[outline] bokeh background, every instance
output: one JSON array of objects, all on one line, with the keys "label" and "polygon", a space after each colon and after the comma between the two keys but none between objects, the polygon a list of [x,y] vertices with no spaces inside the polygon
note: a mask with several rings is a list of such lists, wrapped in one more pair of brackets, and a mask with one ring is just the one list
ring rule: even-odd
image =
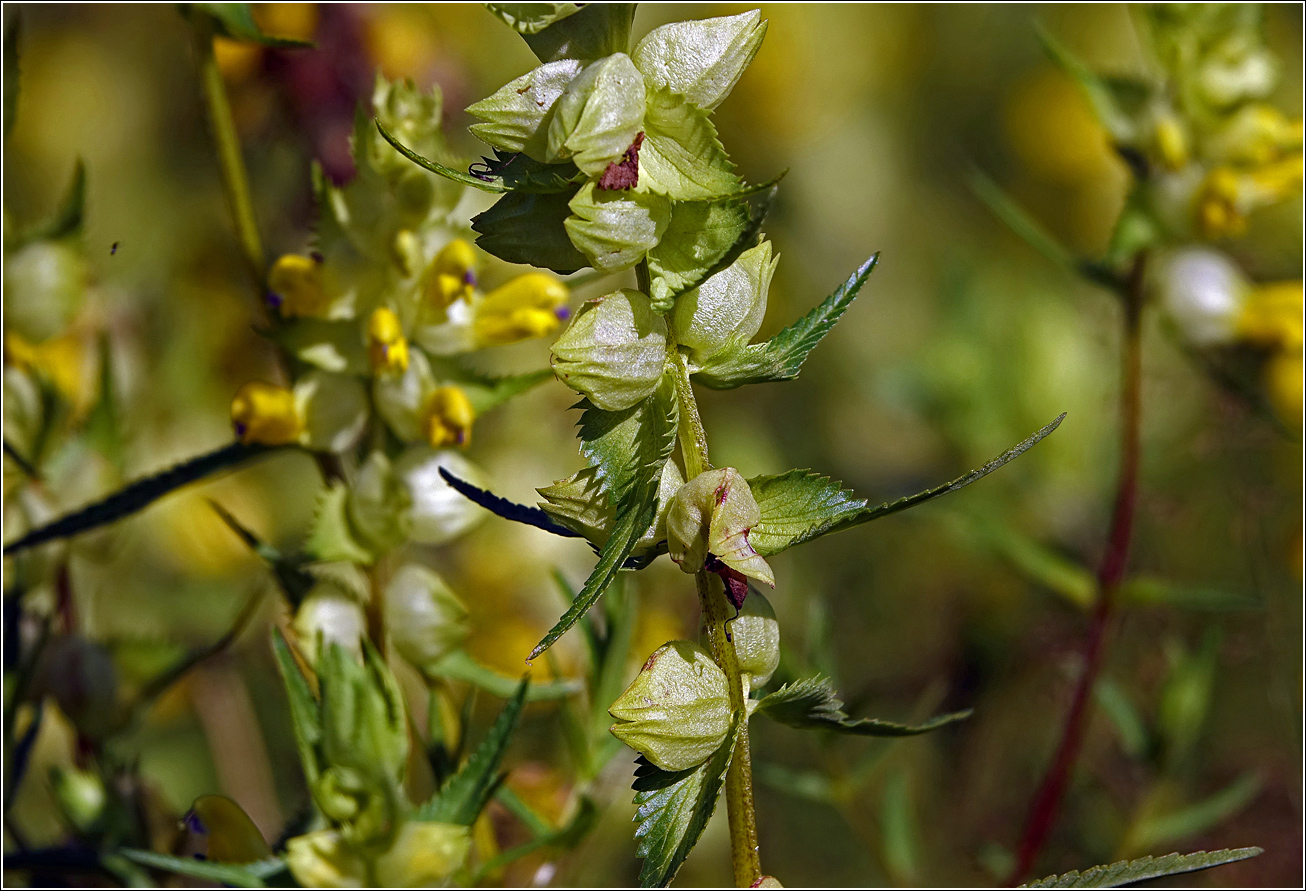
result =
[{"label": "bokeh background", "polygon": [[[1116,468],[1117,307],[1112,296],[1054,267],[1000,224],[966,185],[973,169],[985,171],[1076,252],[1100,253],[1122,204],[1128,177],[1073,83],[1044,57],[1034,30],[1039,23],[1096,68],[1128,73],[1143,65],[1129,10],[1121,6],[762,5],[771,27],[756,61],[715,116],[724,145],[751,182],[789,170],[766,228],[781,256],[763,337],[820,301],[874,250],[882,260],[862,296],[813,356],[799,381],[700,395],[714,462],[753,475],[813,466],[869,497],[891,499],[961,475],[1066,411],[1062,428],[1036,449],[965,492],[774,558],[786,670],[830,673],[855,714],[902,720],[973,706],[970,721],[907,741],[833,740],[755,721],[753,743],[764,868],[788,885],[991,884],[1001,878],[1062,724],[1088,613],[1038,569],[1048,557],[1092,567],[1102,550]],[[1131,567],[1163,583],[1153,602],[1128,606],[1115,626],[1097,709],[1066,805],[1038,872],[1060,872],[1130,855],[1260,844],[1267,853],[1182,884],[1295,885],[1302,877],[1302,445],[1207,378],[1152,318],[1145,331],[1142,491]],[[22,91],[4,162],[5,226],[49,213],[80,156],[89,174],[84,258],[92,287],[79,323],[107,331],[120,392],[121,464],[83,446],[59,454],[48,485],[59,510],[78,506],[130,479],[227,441],[229,400],[242,381],[271,374],[271,354],[259,336],[200,101],[187,28],[172,6],[24,5]],[[228,45],[220,53],[270,255],[304,249],[311,230],[310,160],[338,179],[349,176],[348,131],[377,70],[443,89],[449,138],[470,160],[480,151],[462,109],[535,64],[525,44],[478,5],[255,7],[268,32],[313,34],[317,49],[289,52]],[[218,637],[252,591],[273,586],[264,569],[207,507],[212,497],[278,545],[300,543],[319,482],[309,458],[286,455],[167,498],[106,537],[89,536],[75,549],[70,575],[80,622],[132,671],[159,664],[161,651]],[[266,630],[283,606],[268,605],[235,647],[168,693],[126,743],[160,798],[179,815],[197,795],[218,790],[237,798],[270,838],[307,800]],[[582,581],[593,557],[585,546],[494,520],[429,558],[472,609],[474,654],[512,674],[562,608],[549,571]],[[488,470],[496,491],[520,501],[578,467],[568,389],[551,382],[480,421],[469,456]],[[629,885],[636,877],[629,788],[631,753],[623,751],[600,780],[603,820],[584,845],[555,863],[554,882]],[[509,758],[513,786],[545,811],[565,801],[569,771],[552,707],[534,706]],[[665,561],[630,580],[642,604],[632,669],[662,641],[696,635],[698,606],[688,579]],[[1260,212],[1233,252],[1258,280],[1301,278],[1301,201]],[[1128,726],[1130,709],[1150,728],[1181,674],[1200,701],[1181,761],[1161,771]],[[68,757],[70,739],[51,723],[15,807],[38,841],[62,834],[40,767]],[[1296,118],[1302,106],[1300,6],[1269,6],[1265,31],[1286,72],[1273,102]],[[680,875],[680,885],[729,883],[728,841],[720,812]],[[742,12],[743,4],[641,5],[635,34],[670,20]],[[529,370],[547,361],[546,342],[482,353],[487,369]],[[1206,812],[1157,830],[1148,819],[1205,802]],[[539,857],[507,872],[505,883],[531,882]],[[556,668],[567,674],[579,651],[564,639]],[[498,707],[483,695],[482,722]]]}]

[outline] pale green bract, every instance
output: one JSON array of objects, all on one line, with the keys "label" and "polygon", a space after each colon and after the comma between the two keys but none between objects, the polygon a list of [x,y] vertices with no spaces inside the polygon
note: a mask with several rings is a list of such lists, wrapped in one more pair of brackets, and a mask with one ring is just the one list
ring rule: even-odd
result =
[{"label": "pale green bract", "polygon": [[772,256],[771,242],[767,241],[745,252],[729,267],[714,275],[698,287],[682,295],[676,302],[672,318],[672,332],[678,344],[690,351],[691,361],[698,365],[719,353],[744,347],[758,331],[765,317],[769,285],[780,258]]},{"label": "pale green bract", "polygon": [[666,356],[667,330],[665,320],[653,311],[646,295],[631,289],[625,289],[585,303],[552,349],[552,362],[556,376],[573,389],[589,398],[597,407],[609,411],[617,411],[631,407],[652,393],[662,375]]},{"label": "pale green bract", "polygon": [[642,191],[628,190],[616,191],[598,190],[592,181],[582,187],[567,205],[573,214],[564,221],[565,230],[571,241],[597,271],[611,273],[630,268],[642,260],[648,250],[657,245],[667,226],[670,216],[670,203],[661,196]]},{"label": "pale green bract", "polygon": [[552,119],[548,126],[547,161],[553,163],[572,160],[579,169],[592,176],[601,175],[609,164],[621,158],[643,127],[645,94],[643,78],[625,53],[617,53],[592,63],[569,83],[553,108]]},{"label": "pale green bract", "polygon": [[545,64],[510,82],[489,97],[468,107],[466,111],[482,120],[469,128],[473,135],[491,145],[509,152],[524,152],[536,160],[546,160],[548,125],[556,102],[582,68],[577,60],[562,60]]},{"label": "pale green bract", "polygon": [[757,9],[739,15],[702,20],[671,23],[652,30],[641,40],[632,53],[635,63],[652,86],[681,95],[689,102],[705,110],[712,110],[725,99],[757,52],[766,33],[767,25]]}]

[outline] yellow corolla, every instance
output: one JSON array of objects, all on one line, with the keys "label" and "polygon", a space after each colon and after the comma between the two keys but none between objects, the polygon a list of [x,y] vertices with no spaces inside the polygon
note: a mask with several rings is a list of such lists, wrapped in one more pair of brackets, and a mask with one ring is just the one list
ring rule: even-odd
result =
[{"label": "yellow corolla", "polygon": [[425,292],[426,299],[436,308],[442,310],[460,299],[471,300],[477,281],[475,272],[476,256],[473,247],[464,239],[453,239],[437,254],[431,266]]},{"label": "yellow corolla", "polygon": [[298,409],[294,395],[290,389],[258,381],[251,381],[243,385],[232,400],[231,415],[236,435],[246,444],[282,445],[296,442],[304,429],[304,422]]},{"label": "yellow corolla", "polygon": [[81,416],[90,406],[95,395],[96,381],[95,357],[78,334],[70,333],[55,337],[38,344],[31,343],[14,331],[7,331],[4,336],[5,357],[11,365],[43,377],[73,408],[75,416]]},{"label": "yellow corolla", "polygon": [[420,428],[423,436],[432,447],[439,448],[450,445],[467,446],[470,441],[471,430],[475,415],[471,402],[463,390],[455,386],[441,386],[432,391],[423,408],[420,419]]},{"label": "yellow corolla", "polygon": [[1253,287],[1244,301],[1236,322],[1236,330],[1240,339],[1288,350],[1301,350],[1303,343],[1303,283],[1299,281],[1284,281]]},{"label": "yellow corolla", "polygon": [[312,317],[323,317],[327,315],[330,303],[324,289],[320,261],[314,257],[292,254],[281,256],[275,263],[268,275],[269,302],[285,317],[305,316]]},{"label": "yellow corolla", "polygon": [[401,374],[407,369],[409,362],[408,342],[405,338],[401,324],[395,312],[387,307],[378,307],[370,316],[368,328],[368,349],[371,368],[375,374]]},{"label": "yellow corolla", "polygon": [[546,335],[555,330],[566,316],[566,306],[570,293],[567,285],[546,273],[529,273],[515,278],[486,295],[475,309],[474,332],[476,341],[480,346],[503,345]]}]

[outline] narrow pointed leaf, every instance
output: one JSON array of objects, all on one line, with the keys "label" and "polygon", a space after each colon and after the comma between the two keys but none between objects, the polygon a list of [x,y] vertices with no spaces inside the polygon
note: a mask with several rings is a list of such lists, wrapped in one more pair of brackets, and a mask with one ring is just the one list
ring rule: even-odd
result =
[{"label": "narrow pointed leaf", "polygon": [[275,48],[312,48],[314,42],[290,38],[273,37],[262,32],[253,17],[248,3],[191,3],[191,8],[207,14],[213,19],[218,32],[224,36],[237,40],[256,43]]},{"label": "narrow pointed leaf", "polygon": [[598,563],[572,605],[527,658],[533,659],[549,647],[591,607],[608,587],[632,553],[635,545],[656,519],[658,491],[662,472],[676,439],[677,405],[669,378],[664,376],[656,391],[636,406],[623,412],[605,412],[591,408],[584,413],[581,422],[582,451],[601,471],[616,509],[610,536],[601,549]]},{"label": "narrow pointed leaf", "polygon": [[104,499],[29,532],[3,549],[5,556],[54,540],[69,537],[118,520],[137,512],[163,496],[184,486],[233,467],[255,457],[274,451],[276,447],[236,442],[189,460],[160,473],[134,482]]},{"label": "narrow pointed leaf", "polygon": [[533,32],[520,32],[527,44],[540,61],[546,63],[563,59],[578,59],[586,61],[629,50],[629,39],[636,3],[593,3],[589,4],[553,4],[557,6],[576,6],[578,11]]},{"label": "narrow pointed leaf", "polygon": [[568,537],[580,537],[579,534],[553,521],[546,512],[538,508],[519,504],[474,486],[455,476],[445,468],[441,467],[439,472],[441,476],[451,487],[470,500],[501,517],[535,527],[559,536]]},{"label": "narrow pointed leaf", "polygon": [[298,605],[315,583],[314,577],[302,569],[302,561],[285,555],[244,526],[228,511],[216,501],[210,499],[209,504],[229,528],[253,551],[266,562],[273,571],[283,592],[292,604]]},{"label": "narrow pointed leaf", "polygon": [[788,684],[765,697],[758,704],[757,711],[781,723],[800,729],[822,729],[855,735],[893,737],[918,735],[967,718],[973,712],[968,710],[937,716],[921,724],[910,725],[868,718],[853,719],[843,711],[844,706],[828,679],[818,676]]},{"label": "narrow pointed leaf", "polygon": [[413,818],[422,821],[451,823],[471,826],[504,778],[499,769],[510,738],[520,718],[530,681],[528,676],[521,679],[513,697],[505,706],[481,743],[459,770],[432,799],[418,809]]},{"label": "narrow pointed leaf", "polygon": [[1051,876],[1019,887],[1026,888],[1087,888],[1118,887],[1161,877],[1197,871],[1258,856],[1264,849],[1257,847],[1245,847],[1211,852],[1198,852],[1187,854],[1172,853],[1161,857],[1148,857],[1099,866],[1079,872],[1074,871],[1058,876]]},{"label": "narrow pointed leaf", "polygon": [[911,507],[960,489],[980,479],[1014,459],[1054,431],[1065,417],[1064,413],[1030,437],[975,470],[946,484],[891,502],[874,505],[841,488],[839,483],[808,470],[795,470],[779,475],[756,477],[748,481],[761,513],[761,522],[750,532],[749,541],[760,555],[768,556],[823,535],[847,529]]},{"label": "narrow pointed leaf", "polygon": [[320,705],[280,629],[275,629],[272,641],[274,653],[289,701],[292,723],[306,781],[311,786],[316,782],[319,772],[318,751],[321,741],[321,718]]},{"label": "narrow pointed leaf", "polygon": [[84,218],[86,189],[86,176],[85,165],[82,159],[78,158],[69,184],[57,209],[50,218],[22,234],[20,241],[57,239],[75,235],[81,231]]},{"label": "narrow pointed leaf", "polygon": [[722,357],[697,370],[694,374],[695,380],[713,389],[729,389],[747,384],[794,379],[812,350],[834,325],[856,297],[879,261],[877,253],[865,263],[840,287],[812,311],[764,343],[750,345],[742,350]]},{"label": "narrow pointed leaf", "polygon": [[501,183],[482,179],[465,172],[454,169],[416,153],[402,143],[377,120],[376,126],[382,137],[402,155],[410,161],[427,170],[454,181],[491,193],[503,193],[509,190]]},{"label": "narrow pointed leaf", "polygon": [[[423,668],[424,674],[451,680],[467,682],[497,697],[510,699],[514,696],[519,680],[503,674],[477,661],[464,651],[456,649],[432,665]],[[582,685],[579,681],[559,680],[529,686],[525,701],[532,702],[558,700],[580,692]]]},{"label": "narrow pointed leaf", "polygon": [[267,886],[265,880],[280,873],[286,869],[284,862],[277,857],[246,864],[218,863],[210,861],[138,849],[124,848],[119,852],[129,860],[140,865],[171,872],[177,875],[235,887],[261,888]]},{"label": "narrow pointed leaf", "polygon": [[1221,824],[1248,805],[1259,793],[1263,785],[1256,773],[1246,773],[1224,788],[1205,799],[1189,806],[1147,819],[1138,829],[1133,841],[1135,850],[1146,850],[1204,833]]},{"label": "narrow pointed leaf", "polygon": [[637,854],[643,861],[638,881],[641,887],[665,887],[670,883],[703,832],[716,806],[734,748],[740,722],[737,715],[721,747],[702,764],[688,770],[673,773],[657,768],[641,756],[637,760],[634,790]]}]

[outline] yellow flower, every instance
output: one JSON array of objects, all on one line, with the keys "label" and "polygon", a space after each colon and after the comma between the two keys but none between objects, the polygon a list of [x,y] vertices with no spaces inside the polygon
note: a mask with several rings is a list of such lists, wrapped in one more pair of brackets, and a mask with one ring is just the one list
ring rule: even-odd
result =
[{"label": "yellow flower", "polygon": [[269,445],[281,445],[296,442],[304,429],[304,423],[297,408],[295,396],[289,389],[258,381],[251,381],[243,385],[232,400],[231,415],[236,434],[245,444],[258,443]]},{"label": "yellow flower", "polygon": [[327,315],[329,303],[323,284],[320,261],[313,257],[291,254],[279,257],[268,275],[269,301],[285,317],[305,316],[314,317],[323,317]]},{"label": "yellow flower", "polygon": [[79,335],[70,333],[55,337],[38,344],[31,343],[15,331],[5,332],[4,343],[6,358],[11,365],[44,378],[73,409],[75,417],[80,417],[91,405],[96,387],[96,372],[94,358]]},{"label": "yellow flower", "polygon": [[1224,163],[1258,165],[1268,164],[1295,151],[1300,154],[1303,140],[1302,120],[1290,120],[1275,107],[1262,103],[1255,103],[1245,107],[1235,114],[1206,142],[1205,154]]},{"label": "yellow flower", "polygon": [[1196,221],[1201,234],[1208,239],[1236,237],[1246,232],[1248,214],[1257,208],[1275,203],[1301,191],[1303,175],[1303,155],[1299,152],[1275,161],[1244,170],[1223,166],[1217,167],[1208,174],[1196,196]]},{"label": "yellow flower", "polygon": [[1276,412],[1285,423],[1293,427],[1300,427],[1303,420],[1303,377],[1306,372],[1303,361],[1303,352],[1299,349],[1278,351],[1270,358],[1265,370],[1266,385],[1271,402]]},{"label": "yellow flower", "polygon": [[1237,334],[1241,339],[1286,350],[1301,350],[1303,343],[1303,283],[1299,281],[1284,281],[1258,286],[1252,289],[1244,301],[1236,323]]},{"label": "yellow flower", "polygon": [[471,300],[477,281],[475,273],[476,257],[472,246],[464,239],[454,239],[439,252],[432,263],[425,293],[426,299],[436,308],[442,310],[459,299]]},{"label": "yellow flower", "polygon": [[407,369],[409,362],[408,344],[404,336],[401,324],[395,312],[387,307],[378,307],[370,316],[368,328],[368,348],[371,367],[375,374],[400,374]]},{"label": "yellow flower", "polygon": [[522,340],[543,336],[555,330],[566,315],[566,304],[570,295],[568,287],[557,279],[544,273],[530,273],[517,277],[486,295],[476,308],[474,326],[476,341],[483,346],[511,344]]},{"label": "yellow flower", "polygon": [[467,446],[470,441],[471,430],[475,415],[472,405],[464,391],[455,386],[443,386],[435,389],[426,400],[420,420],[422,434],[432,447],[439,448],[450,445]]},{"label": "yellow flower", "polygon": [[1183,129],[1176,117],[1172,115],[1166,115],[1157,121],[1155,131],[1156,146],[1163,164],[1170,170],[1178,170],[1187,165],[1189,158],[1188,141]]}]

